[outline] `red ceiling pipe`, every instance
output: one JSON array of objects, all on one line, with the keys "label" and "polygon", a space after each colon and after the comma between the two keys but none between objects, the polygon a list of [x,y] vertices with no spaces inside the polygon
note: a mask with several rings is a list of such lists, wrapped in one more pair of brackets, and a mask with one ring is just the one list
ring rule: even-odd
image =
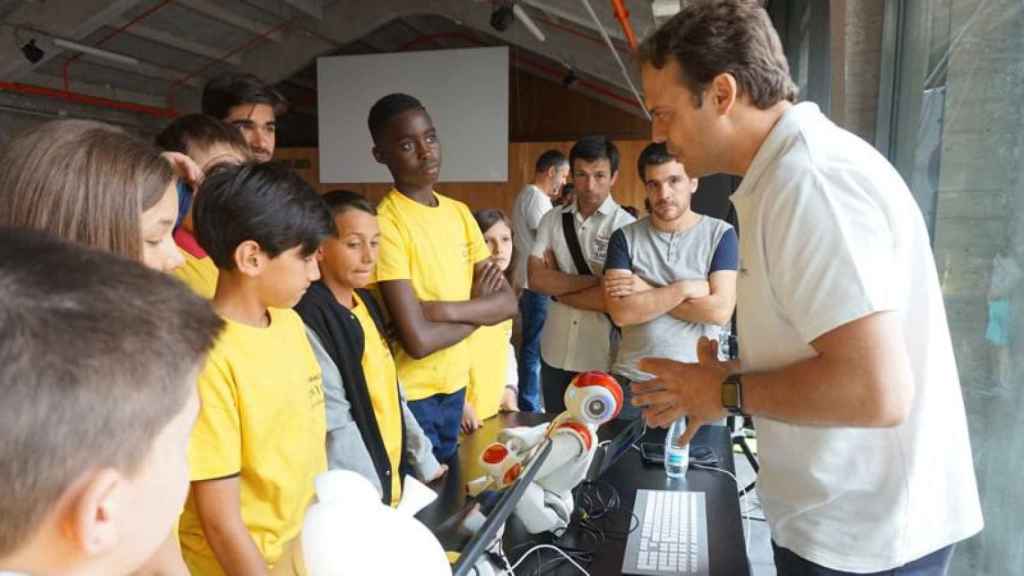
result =
[{"label": "red ceiling pipe", "polygon": [[170,108],[162,108],[134,103],[93,96],[85,94],[41,86],[11,82],[0,82],[0,91],[6,91],[36,96],[42,96],[59,99],[75,103],[99,107],[144,114],[158,118],[174,118],[178,112]]},{"label": "red ceiling pipe", "polygon": [[637,40],[629,19],[629,12],[624,4],[623,0],[611,0],[611,4],[614,12],[615,17],[619,22],[622,28],[630,49],[634,51],[637,49]]},{"label": "red ceiling pipe", "polygon": [[[129,27],[141,21],[164,7],[174,0],[163,0],[163,1],[141,13],[130,21],[116,29],[96,43],[95,46],[100,46],[111,39],[125,31]],[[69,65],[78,60],[82,56],[79,54],[66,59],[63,68],[64,91],[70,91],[69,78]]]}]

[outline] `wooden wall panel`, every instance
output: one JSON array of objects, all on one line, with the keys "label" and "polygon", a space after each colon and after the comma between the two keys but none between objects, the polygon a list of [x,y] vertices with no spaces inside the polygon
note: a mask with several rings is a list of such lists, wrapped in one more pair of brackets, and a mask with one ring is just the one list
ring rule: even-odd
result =
[{"label": "wooden wall panel", "polygon": [[[539,77],[518,68],[512,68],[510,75],[509,98],[509,133],[511,142],[553,142],[574,140],[582,133],[603,134],[616,140],[645,140],[650,138],[651,128],[650,122],[643,116],[637,104],[636,108],[637,114],[632,114],[586,95],[590,89],[581,82],[578,88],[568,89],[558,81]],[[626,98],[625,104],[632,107],[633,99]]]},{"label": "wooden wall panel", "polygon": [[[514,142],[509,144],[509,181],[504,183],[448,183],[442,182],[437,185],[437,192],[467,203],[471,209],[498,208],[510,214],[515,197],[521,188],[532,180],[536,160],[546,149],[557,148],[567,155],[573,142]],[[391,189],[391,185],[361,183],[323,184],[319,183],[318,151],[314,148],[285,148],[276,150],[275,159],[286,161],[316,189],[321,193],[340,188],[356,191],[376,202]],[[641,150],[650,142],[639,140],[616,141],[621,156],[619,177],[613,189],[613,197],[621,204],[634,206],[643,213],[644,188],[636,173],[636,160]]]}]

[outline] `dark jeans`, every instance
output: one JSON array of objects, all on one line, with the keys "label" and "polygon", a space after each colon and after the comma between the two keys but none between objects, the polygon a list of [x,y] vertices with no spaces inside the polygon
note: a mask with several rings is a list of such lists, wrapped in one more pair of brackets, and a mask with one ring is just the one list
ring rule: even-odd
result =
[{"label": "dark jeans", "polygon": [[549,414],[557,415],[565,411],[564,396],[565,391],[571,381],[578,373],[559,369],[549,365],[541,359],[541,380],[543,392],[544,404],[544,411]]},{"label": "dark jeans", "polygon": [[953,544],[895,569],[868,574],[857,574],[829,569],[811,562],[798,556],[788,549],[778,547],[773,541],[772,545],[777,576],[944,576],[947,572],[954,550]]},{"label": "dark jeans", "polygon": [[618,419],[633,420],[640,418],[643,415],[641,409],[632,405],[632,399],[633,395],[631,389],[632,381],[620,374],[612,374],[622,389],[623,395],[623,405],[617,417]]},{"label": "dark jeans", "polygon": [[421,400],[411,401],[407,403],[417,422],[431,441],[433,445],[433,454],[442,463],[446,462],[457,453],[459,433],[465,398],[465,388],[450,394],[438,394]]},{"label": "dark jeans", "polygon": [[519,299],[519,309],[522,320],[522,339],[518,363],[518,408],[525,412],[540,412],[542,408],[540,389],[540,344],[542,329],[546,319],[549,297],[539,293],[524,289]]}]

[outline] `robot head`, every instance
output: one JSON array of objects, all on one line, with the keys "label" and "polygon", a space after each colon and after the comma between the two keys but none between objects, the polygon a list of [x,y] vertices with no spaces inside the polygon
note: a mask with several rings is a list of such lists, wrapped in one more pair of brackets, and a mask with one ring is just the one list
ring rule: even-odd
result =
[{"label": "robot head", "polygon": [[623,402],[623,394],[621,388],[614,378],[607,373],[596,371],[591,371],[578,374],[570,383],[565,393],[564,398],[567,412],[575,419],[590,425],[598,426],[615,418],[621,410]]}]

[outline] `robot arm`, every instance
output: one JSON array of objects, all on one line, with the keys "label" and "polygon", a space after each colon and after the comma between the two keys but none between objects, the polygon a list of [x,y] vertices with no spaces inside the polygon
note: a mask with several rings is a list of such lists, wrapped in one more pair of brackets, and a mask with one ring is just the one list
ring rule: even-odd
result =
[{"label": "robot arm", "polygon": [[602,424],[614,418],[622,407],[622,390],[610,375],[600,372],[585,372],[573,379],[565,394],[566,411],[548,425],[509,429],[499,434],[499,441],[489,446],[481,455],[481,463],[487,471],[487,477],[471,482],[469,486],[470,495],[474,496],[488,487],[503,489],[517,480],[534,449],[546,439],[552,443],[551,452],[517,506],[516,511],[530,533],[559,530],[567,525],[573,509],[572,490],[584,479],[596,450],[597,440],[596,430]]}]

